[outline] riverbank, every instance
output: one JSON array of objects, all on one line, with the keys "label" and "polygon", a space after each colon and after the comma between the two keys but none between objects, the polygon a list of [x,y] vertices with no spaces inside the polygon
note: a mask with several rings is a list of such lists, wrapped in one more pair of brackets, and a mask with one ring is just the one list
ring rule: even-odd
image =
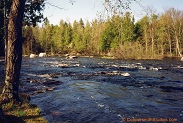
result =
[{"label": "riverbank", "polygon": [[[66,57],[67,59],[71,59],[80,57],[87,58],[95,58],[93,57],[98,58],[107,59],[122,60],[179,60],[177,61],[181,60],[182,57],[178,56],[162,55],[155,55],[152,57],[153,56],[144,55],[138,56],[140,55],[133,56],[135,55],[130,55],[122,54],[124,55],[120,54],[122,55],[111,53],[109,53],[97,55],[93,54],[94,55],[88,54],[73,53],[65,54],[51,54],[50,56],[49,52],[46,56],[47,57]],[[30,57],[30,55],[23,55],[23,57]],[[35,54],[35,57],[31,57],[33,58],[38,57],[38,54]]]},{"label": "riverbank", "polygon": [[28,102],[24,102],[20,105],[16,104],[17,105],[10,103],[6,104],[5,103],[2,107],[3,112],[5,116],[3,120],[3,123],[35,123],[39,122],[43,123],[47,123],[47,121],[40,115],[41,111],[36,105],[32,104],[31,104]]},{"label": "riverbank", "polygon": [[178,56],[173,56],[167,55],[169,56],[165,55],[156,55],[152,56],[144,55],[138,56],[140,55],[133,56],[135,55],[125,55],[127,54],[120,55],[116,54],[112,54],[108,53],[110,54],[104,54],[99,57],[103,58],[110,59],[127,60],[181,60],[182,57]]},{"label": "riverbank", "polygon": [[[4,116],[3,121],[0,120],[1,123],[35,123],[39,122],[43,123],[47,123],[47,121],[40,115],[41,111],[36,105],[32,104],[30,104],[29,99],[28,101],[29,95],[27,94],[20,94],[21,100],[24,103],[17,105],[10,103],[2,105],[2,109]],[[3,88],[4,82],[4,62],[3,58],[0,58],[0,91],[1,93]]]},{"label": "riverbank", "polygon": [[[27,94],[20,94],[21,99],[23,103],[21,104],[11,104],[13,103],[3,104],[2,106],[2,110],[4,115],[3,120],[3,122],[0,118],[0,122],[3,123],[35,123],[39,122],[43,123],[47,123],[47,121],[40,115],[41,111],[36,105],[32,104],[31,105],[27,99]],[[0,89],[2,93],[3,83],[2,85],[2,80],[0,80]]]}]

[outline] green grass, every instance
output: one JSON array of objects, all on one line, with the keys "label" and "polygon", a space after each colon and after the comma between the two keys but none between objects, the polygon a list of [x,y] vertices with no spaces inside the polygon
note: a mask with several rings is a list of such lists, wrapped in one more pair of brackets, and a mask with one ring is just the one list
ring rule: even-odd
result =
[{"label": "green grass", "polygon": [[[19,122],[21,121],[23,123],[47,123],[47,121],[40,115],[41,111],[36,105],[30,104],[28,103],[24,103],[20,105],[19,104],[7,103],[9,104],[5,104],[2,106],[3,112],[7,118],[6,117],[6,122],[10,122],[14,119],[17,119],[13,121],[17,121],[16,120]],[[12,118],[9,118],[10,117]]]},{"label": "green grass", "polygon": [[[48,121],[43,118],[40,114],[41,114],[41,112],[40,108],[33,104],[32,103],[31,105],[27,99],[27,94],[21,94],[20,96],[22,101],[24,102],[21,104],[13,104],[12,102],[5,104],[2,105],[2,109],[5,116],[5,118],[3,122],[4,123],[48,123]],[[2,91],[2,87],[3,87],[1,83],[0,84],[0,92],[1,90],[0,94]]]}]

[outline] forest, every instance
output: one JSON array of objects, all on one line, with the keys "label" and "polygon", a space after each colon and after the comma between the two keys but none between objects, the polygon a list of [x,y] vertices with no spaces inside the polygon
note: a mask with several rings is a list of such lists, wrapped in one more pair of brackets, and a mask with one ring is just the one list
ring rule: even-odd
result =
[{"label": "forest", "polygon": [[125,59],[154,59],[166,57],[176,57],[182,55],[183,45],[183,11],[173,8],[166,10],[163,14],[159,15],[152,13],[143,17],[139,21],[135,22],[134,16],[127,12],[124,14],[115,14],[111,17],[107,19],[96,19],[91,22],[84,22],[81,18],[79,22],[74,20],[73,24],[61,20],[59,25],[55,25],[49,24],[49,21],[45,22],[42,27],[35,27],[25,26],[23,29],[23,34],[25,38],[23,51],[24,55],[29,55],[27,54],[33,53],[46,52],[51,55],[71,53],[75,54],[88,55],[103,55],[112,56],[116,58]]},{"label": "forest", "polygon": [[33,53],[37,54],[41,52],[45,52],[50,55],[61,55],[65,54],[101,56],[105,56],[112,57],[120,59],[160,59],[166,57],[182,57],[183,45],[183,11],[174,8],[170,8],[161,14],[156,14],[152,12],[142,17],[139,21],[135,22],[134,16],[129,12],[122,14],[114,14],[106,19],[96,19],[91,22],[84,22],[82,18],[78,21],[75,20],[72,24],[68,22],[61,20],[59,25],[54,25],[49,23],[49,20],[45,21],[42,26],[23,26],[23,35],[24,39],[23,48],[23,55],[29,55]]}]

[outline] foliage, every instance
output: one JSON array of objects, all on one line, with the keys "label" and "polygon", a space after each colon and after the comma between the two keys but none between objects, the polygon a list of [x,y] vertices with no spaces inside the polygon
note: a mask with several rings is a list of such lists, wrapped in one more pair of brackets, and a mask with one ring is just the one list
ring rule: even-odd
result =
[{"label": "foliage", "polygon": [[[45,0],[26,0],[25,10],[24,15],[24,23],[23,21],[24,26],[26,25],[31,26],[29,25],[35,26],[38,24],[36,23],[43,21],[44,19],[42,12],[44,10],[45,4]],[[10,9],[11,3],[12,5],[12,0],[1,0],[0,3],[0,56],[4,55],[4,43],[3,39],[4,35],[4,31],[5,27],[4,22],[5,19],[3,18],[5,17],[4,14],[4,8],[6,7],[6,21],[8,22],[9,15]],[[6,6],[4,4],[6,1]]]},{"label": "foliage", "polygon": [[44,10],[45,4],[45,0],[26,0],[25,10],[24,15],[24,25],[29,25],[27,26],[31,25],[36,26],[36,25],[38,22],[42,22],[44,18],[43,15],[42,11]]},{"label": "foliage", "polygon": [[[110,18],[106,20],[100,20],[95,19],[92,23],[87,22],[85,23],[81,18],[80,21],[74,21],[73,26],[69,23],[62,20],[60,21],[60,25],[52,25],[48,23],[40,27],[36,27],[37,32],[38,33],[32,32],[36,38],[36,42],[34,47],[38,49],[42,49],[49,54],[79,53],[85,55],[105,55],[109,54],[118,58],[125,58],[146,59],[161,58],[165,56],[181,56],[183,49],[183,28],[182,24],[183,16],[182,17],[183,12],[179,10],[171,9],[166,11],[162,15],[158,15],[154,14],[143,16],[139,21],[135,23],[134,17],[128,12],[124,14],[115,14]],[[35,27],[31,27],[33,31]]]}]

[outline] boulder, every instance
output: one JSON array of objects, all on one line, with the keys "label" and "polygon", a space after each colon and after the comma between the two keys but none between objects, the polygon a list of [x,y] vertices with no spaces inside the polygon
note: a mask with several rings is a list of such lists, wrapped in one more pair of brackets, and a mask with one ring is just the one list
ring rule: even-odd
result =
[{"label": "boulder", "polygon": [[39,57],[46,57],[46,53],[41,53],[40,52]]},{"label": "boulder", "polygon": [[30,54],[29,58],[30,56],[30,58],[34,58],[38,56],[35,54]]}]

